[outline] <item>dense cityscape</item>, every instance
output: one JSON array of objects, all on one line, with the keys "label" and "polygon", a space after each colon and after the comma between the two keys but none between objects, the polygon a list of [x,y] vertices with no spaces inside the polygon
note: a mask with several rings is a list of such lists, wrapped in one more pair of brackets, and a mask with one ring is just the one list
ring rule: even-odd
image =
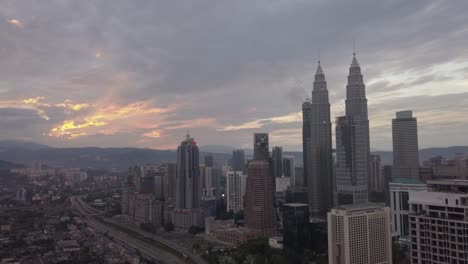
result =
[{"label": "dense cityscape", "polygon": [[[347,64],[328,66],[325,54],[315,56],[306,95],[301,94],[293,107],[296,114],[254,119],[248,116],[261,111],[254,105],[239,112],[240,126],[229,122],[216,128],[214,134],[204,133],[207,124],[220,125],[217,121],[186,111],[181,121],[174,111],[168,120],[153,120],[149,117],[172,111],[179,106],[151,107],[147,100],[116,107],[117,93],[129,98],[137,95],[131,91],[111,90],[100,107],[105,110],[92,112],[98,104],[76,103],[69,98],[53,105],[42,96],[14,101],[0,98],[0,254],[1,264],[71,263],[172,264],[182,263],[199,264],[385,264],[399,263],[426,264],[468,264],[468,147],[464,141],[455,146],[437,147],[439,143],[421,145],[421,138],[434,140],[426,124],[433,121],[416,103],[397,103],[391,114],[377,120],[377,111],[388,112],[377,96],[369,96],[367,73],[375,74],[376,68],[366,67],[365,50],[357,49],[353,38]],[[15,124],[23,119],[16,119],[6,113],[20,113],[18,109],[34,112],[40,119],[56,123],[35,137],[23,136],[25,128]],[[10,18],[5,23],[19,31],[31,28],[34,20]],[[258,96],[252,91],[253,102],[274,101],[274,93]],[[181,94],[188,94],[182,104],[191,105],[187,98],[197,97],[184,88],[171,97],[175,102]],[[91,57],[101,62],[108,54],[100,47]],[[116,83],[125,83],[133,77],[129,74],[115,74]],[[373,140],[374,136],[381,138],[392,147],[386,151]],[[283,135],[279,132],[289,131],[295,122],[300,133]],[[342,86],[330,85],[330,76],[344,80]],[[13,5],[9,3],[7,8],[0,7],[0,17],[6,16]],[[233,96],[220,112],[237,105]],[[126,144],[108,147],[108,143],[123,142],[134,140],[135,145]],[[85,93],[81,86],[67,96]],[[210,99],[203,101],[202,106],[219,103]],[[275,130],[268,122],[285,126]],[[266,106],[275,110],[282,107],[272,104]],[[177,137],[177,146],[173,145],[170,137]],[[341,76],[339,68],[346,68],[346,75]],[[142,136],[135,139],[133,133],[141,131]],[[383,124],[376,129],[371,126],[374,122]],[[218,134],[222,134],[222,145],[218,145]],[[12,127],[14,132],[9,132],[1,127]],[[5,91],[0,82],[0,97]],[[127,125],[133,121],[138,129]],[[155,50],[141,49],[150,54]],[[96,96],[88,90],[86,96]],[[449,111],[440,106],[437,111]],[[136,58],[130,65],[138,65]]]},{"label": "dense cityscape", "polygon": [[30,167],[3,161],[1,212],[2,263],[251,263],[396,263],[464,263],[467,259],[468,217],[466,213],[468,191],[468,154],[457,154],[451,159],[439,156],[424,160],[422,167],[419,160],[417,120],[410,110],[397,112],[392,122],[393,148],[393,165],[382,165],[380,156],[370,152],[367,102],[363,77],[357,58],[353,53],[346,89],[346,115],[336,119],[336,150],[332,148],[332,125],[325,72],[318,61],[311,98],[303,103],[303,140],[302,167],[294,155],[283,154],[283,148],[277,145],[270,150],[269,133],[254,133],[253,138],[253,154],[249,157],[243,149],[234,150],[228,159],[206,152],[202,158],[196,140],[187,134],[177,150],[176,162],[153,164],[137,164],[124,171],[106,171],[81,168],[52,168],[37,160]]}]

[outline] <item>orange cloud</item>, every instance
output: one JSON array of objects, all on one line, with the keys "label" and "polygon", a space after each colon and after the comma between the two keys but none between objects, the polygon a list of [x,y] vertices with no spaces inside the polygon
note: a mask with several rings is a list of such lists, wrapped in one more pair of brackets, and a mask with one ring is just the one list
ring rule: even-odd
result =
[{"label": "orange cloud", "polygon": [[75,111],[79,111],[83,109],[89,108],[90,106],[90,104],[85,103],[77,104],[73,104],[71,100],[65,100],[63,103],[55,104],[56,107],[60,107],[71,110]]},{"label": "orange cloud", "polygon": [[[67,120],[51,129],[48,136],[71,139],[82,136],[100,134],[111,135],[120,132],[130,132],[140,128],[136,124],[140,123],[144,124],[148,122],[148,126],[154,127],[153,120],[160,118],[157,114],[165,113],[175,108],[173,107],[164,108],[152,107],[150,101],[142,101],[122,106],[118,105],[107,105],[99,109],[94,109],[93,113],[81,117],[75,120]],[[60,106],[65,108],[77,111],[81,109],[94,107],[97,105],[81,104],[73,104],[69,101],[66,101]],[[156,138],[161,136],[160,131],[154,131],[143,135],[147,137]]]},{"label": "orange cloud", "polygon": [[40,96],[40,97],[29,98],[22,100],[23,103],[35,105],[41,105],[48,106],[50,105],[40,102],[42,101],[46,98]]},{"label": "orange cloud", "polygon": [[52,136],[60,138],[67,138],[72,139],[81,136],[87,135],[87,133],[79,130],[90,127],[98,127],[106,125],[106,123],[104,122],[98,122],[90,120],[86,120],[86,121],[80,124],[79,124],[72,120],[65,120],[62,124],[56,127],[52,128],[50,132],[49,131],[49,136]]},{"label": "orange cloud", "polygon": [[15,26],[19,28],[23,28],[23,25],[19,20],[15,19],[11,19],[6,21],[8,22],[8,23]]},{"label": "orange cloud", "polygon": [[157,138],[161,137],[161,135],[160,131],[156,131],[158,130],[154,131],[143,134],[143,136],[153,138]]}]

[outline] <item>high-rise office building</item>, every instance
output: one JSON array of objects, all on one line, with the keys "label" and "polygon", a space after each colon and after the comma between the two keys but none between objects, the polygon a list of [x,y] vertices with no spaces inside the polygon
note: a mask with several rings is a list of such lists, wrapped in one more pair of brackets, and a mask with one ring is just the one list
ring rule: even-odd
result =
[{"label": "high-rise office building", "polygon": [[245,165],[245,155],[244,150],[240,149],[236,149],[238,150],[233,150],[232,157],[232,167],[233,171],[245,171],[246,166]]},{"label": "high-rise office building", "polygon": [[199,192],[199,176],[200,172],[199,163],[199,150],[194,139],[187,135],[185,140],[178,146],[177,157],[176,189],[176,208],[187,209],[194,209],[199,207],[199,202],[201,198],[201,194]]},{"label": "high-rise office building", "polygon": [[227,183],[226,189],[227,203],[227,211],[233,211],[235,214],[244,209],[244,198],[246,186],[246,177],[242,171],[227,171],[227,179],[226,183]]},{"label": "high-rise office building", "polygon": [[212,173],[213,167],[210,167],[205,165],[200,167],[200,177],[201,181],[200,186],[201,188],[202,200],[211,200],[215,199],[214,191],[214,187]]},{"label": "high-rise office building", "polygon": [[255,133],[254,136],[254,159],[268,161],[270,157],[269,156],[269,142],[268,133]]},{"label": "high-rise office building", "polygon": [[203,227],[204,223],[204,215],[202,210],[200,210],[201,192],[201,186],[199,160],[199,150],[194,139],[187,135],[185,140],[181,142],[180,146],[178,147],[177,154],[176,188],[176,205],[174,210],[172,220],[176,231],[186,232],[191,226]]},{"label": "high-rise office building", "polygon": [[310,138],[311,134],[310,125],[311,106],[311,102],[310,99],[308,99],[302,104],[302,108],[303,124],[302,131],[303,153],[303,179],[297,179],[296,181],[303,184],[300,185],[303,186],[308,186],[309,164],[308,166],[309,160],[309,155],[308,157]]},{"label": "high-rise office building", "polygon": [[166,197],[165,196],[164,190],[165,192],[164,184],[165,186],[164,179],[164,173],[160,171],[156,172],[153,176],[154,178],[154,195],[155,199],[160,200],[162,200]]},{"label": "high-rise office building", "polygon": [[164,198],[167,202],[170,199],[175,199],[176,180],[176,176],[177,166],[175,163],[169,163],[161,165],[160,169],[163,174],[163,179],[164,189],[163,194],[164,192]]},{"label": "high-rise office building", "polygon": [[206,154],[204,158],[204,163],[205,167],[213,167],[214,165],[214,158],[212,154]]},{"label": "high-rise office building", "polygon": [[302,166],[295,166],[295,174],[294,185],[296,186],[305,187],[304,178],[304,167]]},{"label": "high-rise office building", "polygon": [[372,264],[376,263],[383,264],[392,264],[392,244],[390,228],[390,209],[376,204],[357,204],[355,205],[346,205],[334,208],[328,213],[328,248],[329,264],[364,264],[362,263]]},{"label": "high-rise office building", "polygon": [[468,181],[464,180],[447,180],[434,181],[428,180],[427,185],[428,191],[409,191],[409,215],[411,262],[415,264],[428,263],[468,263]]},{"label": "high-rise office building", "polygon": [[284,156],[283,159],[283,176],[286,177],[290,178],[290,184],[291,186],[295,186],[295,174],[294,157],[292,156]]},{"label": "high-rise office building", "polygon": [[245,201],[245,225],[252,230],[258,236],[267,237],[275,235],[277,232],[277,225],[273,199],[274,195],[274,187],[271,174],[269,158],[268,143],[268,134],[261,133],[256,133],[254,136],[254,159],[248,163],[248,171]]},{"label": "high-rise office building", "polygon": [[276,146],[274,146],[272,152],[272,169],[273,177],[281,177],[283,174],[283,151],[282,147]]},{"label": "high-rise office building", "polygon": [[310,244],[309,221],[309,208],[308,204],[294,203],[286,203],[288,204],[283,204],[281,209],[282,213],[282,227],[283,241],[284,249],[290,252],[301,253]]},{"label": "high-rise office building", "polygon": [[371,155],[371,168],[369,180],[370,186],[370,191],[375,192],[383,192],[384,190],[384,181],[382,172],[381,161],[380,155]]},{"label": "high-rise office building", "polygon": [[354,54],[353,59],[349,70],[348,83],[346,87],[346,116],[338,117],[336,121],[336,144],[337,154],[336,177],[337,200],[338,204],[356,204],[368,202],[368,196],[370,165],[370,154],[369,125],[366,92],[360,67]]},{"label": "high-rise office building", "polygon": [[385,204],[388,206],[390,206],[390,197],[389,184],[392,180],[392,165],[383,165],[382,168],[382,174],[384,182],[384,192],[383,190],[385,197]]},{"label": "high-rise office building", "polygon": [[331,133],[330,106],[327,87],[324,73],[319,61],[315,75],[315,79],[313,84],[312,97],[310,108],[310,136],[308,148],[308,159],[307,164],[309,176],[308,183],[310,214],[314,217],[321,217],[325,218],[328,210],[333,207],[333,178],[332,169],[333,165],[332,156],[332,142]]},{"label": "high-rise office building", "polygon": [[417,124],[417,119],[412,116],[412,111],[401,111],[396,113],[396,118],[392,120],[393,155],[393,178],[408,178],[419,179],[419,156],[418,147]]}]

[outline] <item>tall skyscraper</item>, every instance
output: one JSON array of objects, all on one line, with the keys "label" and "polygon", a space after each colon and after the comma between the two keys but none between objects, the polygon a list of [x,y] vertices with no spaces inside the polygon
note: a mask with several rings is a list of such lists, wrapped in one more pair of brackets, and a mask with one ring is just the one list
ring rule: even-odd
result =
[{"label": "tall skyscraper", "polygon": [[200,208],[200,204],[202,193],[202,189],[200,176],[199,155],[199,150],[194,139],[187,135],[185,140],[181,142],[180,146],[178,147],[177,154],[176,188],[176,206],[173,212],[173,223],[176,231],[186,232],[191,226],[204,227],[204,213]]},{"label": "tall skyscraper", "polygon": [[372,264],[376,263],[383,264],[392,264],[392,245],[390,227],[390,208],[381,206],[376,204],[359,204],[357,205],[347,205],[332,209],[328,214],[328,248],[329,264],[364,264],[362,263]]},{"label": "tall skyscraper", "polygon": [[380,155],[371,155],[371,161],[370,182],[370,191],[377,192],[383,192],[384,190],[384,181],[382,172],[381,161]]},{"label": "tall skyscraper", "polygon": [[270,157],[269,156],[269,142],[268,133],[255,133],[254,136],[254,159],[260,160],[264,160],[268,161]]},{"label": "tall skyscraper", "polygon": [[240,149],[236,149],[238,150],[233,150],[232,159],[232,167],[233,171],[245,171],[245,157],[244,150]]},{"label": "tall skyscraper", "polygon": [[213,167],[214,165],[214,159],[212,154],[209,154],[205,155],[204,159],[205,167]]},{"label": "tall skyscraper", "polygon": [[274,187],[271,175],[269,158],[268,143],[268,134],[260,133],[256,133],[254,136],[254,159],[248,163],[248,171],[245,201],[245,224],[248,228],[252,229],[257,236],[267,237],[275,235],[277,231],[277,227],[276,218],[273,200]]},{"label": "tall skyscraper", "polygon": [[304,178],[304,169],[303,165],[301,166],[295,166],[295,176],[294,185],[299,187],[305,187]]},{"label": "tall skyscraper", "polygon": [[308,182],[308,186],[310,213],[313,217],[321,217],[325,218],[328,210],[333,207],[333,200],[332,149],[331,127],[330,114],[330,107],[326,79],[319,61],[315,75],[315,79],[313,84],[312,97],[310,108],[310,138],[308,148],[308,159],[307,164],[309,176]]},{"label": "tall skyscraper", "polygon": [[419,179],[419,156],[418,147],[417,124],[417,120],[412,115],[412,111],[401,111],[396,113],[396,118],[392,120],[393,153],[393,178],[408,178]]},{"label": "tall skyscraper", "polygon": [[289,177],[291,180],[291,186],[295,186],[295,174],[294,157],[292,156],[284,156],[283,159],[283,176],[285,177]]},{"label": "tall skyscraper", "polygon": [[308,98],[302,105],[303,125],[302,131],[303,153],[303,179],[297,179],[296,181],[303,184],[300,185],[303,186],[308,186],[309,164],[308,166],[309,160],[309,154],[308,156],[310,139],[311,134],[310,127],[311,104],[310,98],[309,100]]},{"label": "tall skyscraper", "polygon": [[308,204],[294,203],[288,203],[282,205],[282,225],[283,241],[284,247],[287,251],[295,253],[302,253],[305,248],[307,248],[310,243],[310,238],[309,227],[310,223],[309,208]]},{"label": "tall skyscraper", "polygon": [[346,116],[338,117],[336,121],[336,140],[337,158],[336,177],[337,199],[338,204],[356,204],[368,202],[369,177],[370,169],[370,152],[369,125],[366,93],[360,67],[354,53],[353,58],[349,71],[348,82],[346,89]]},{"label": "tall skyscraper", "polygon": [[409,231],[410,235],[411,263],[417,264],[424,263],[468,263],[468,181],[464,180],[449,180],[431,181],[427,182],[428,191],[409,191]]},{"label": "tall skyscraper", "polygon": [[226,189],[227,201],[227,211],[233,211],[235,214],[244,209],[244,198],[246,186],[246,177],[242,171],[227,171],[227,179],[226,183],[227,183]]},{"label": "tall skyscraper", "polygon": [[200,167],[200,179],[201,183],[200,184],[201,190],[202,200],[214,200],[215,198],[214,192],[212,172],[213,167],[210,167],[205,165]]},{"label": "tall skyscraper", "polygon": [[194,209],[198,208],[201,197],[199,184],[200,184],[199,176],[200,172],[199,163],[199,150],[194,139],[187,135],[185,140],[178,146],[177,157],[176,189],[176,208],[185,209]]},{"label": "tall skyscraper", "polygon": [[283,174],[283,151],[282,147],[276,146],[274,146],[272,152],[272,166],[273,172],[272,170],[273,176],[274,177],[281,177]]}]

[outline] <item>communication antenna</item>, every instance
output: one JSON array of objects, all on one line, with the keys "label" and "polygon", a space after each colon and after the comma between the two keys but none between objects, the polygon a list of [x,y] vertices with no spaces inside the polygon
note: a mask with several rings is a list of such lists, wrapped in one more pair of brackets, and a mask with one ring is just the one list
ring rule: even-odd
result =
[{"label": "communication antenna", "polygon": [[356,53],[355,50],[355,40],[353,37],[353,55],[354,57]]}]

